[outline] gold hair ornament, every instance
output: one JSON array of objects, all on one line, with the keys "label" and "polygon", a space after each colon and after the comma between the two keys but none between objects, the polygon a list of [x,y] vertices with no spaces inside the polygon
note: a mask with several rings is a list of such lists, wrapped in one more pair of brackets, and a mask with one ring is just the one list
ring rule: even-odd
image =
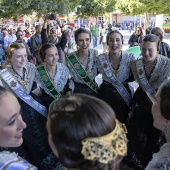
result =
[{"label": "gold hair ornament", "polygon": [[126,134],[127,132],[126,127],[123,123],[122,125],[116,118],[116,125],[113,131],[110,133],[104,136],[99,137],[95,137],[87,138],[82,141],[82,149],[81,153],[83,154],[85,159],[95,161],[106,164],[110,161],[115,160],[118,155],[122,156],[126,155],[127,151],[127,139]]}]

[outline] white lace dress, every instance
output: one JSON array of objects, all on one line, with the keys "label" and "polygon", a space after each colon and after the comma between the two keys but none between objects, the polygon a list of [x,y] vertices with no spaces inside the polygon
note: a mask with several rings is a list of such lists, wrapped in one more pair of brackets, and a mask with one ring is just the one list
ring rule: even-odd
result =
[{"label": "white lace dress", "polygon": [[33,165],[28,162],[20,157],[14,152],[3,151],[1,152],[0,153],[0,170],[37,170],[37,168]]},{"label": "white lace dress", "polygon": [[153,158],[152,159],[149,163],[145,170],[170,170],[170,143],[166,143],[159,149],[161,150],[157,153],[153,154]]}]

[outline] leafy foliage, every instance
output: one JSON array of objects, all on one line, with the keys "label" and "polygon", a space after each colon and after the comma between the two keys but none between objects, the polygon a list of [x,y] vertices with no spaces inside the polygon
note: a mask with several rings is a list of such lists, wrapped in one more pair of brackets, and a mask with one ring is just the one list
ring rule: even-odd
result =
[{"label": "leafy foliage", "polygon": [[38,16],[41,16],[47,13],[56,13],[60,15],[65,15],[74,10],[74,9],[77,5],[79,1],[80,0],[71,0],[73,1],[65,0],[50,0],[46,1],[42,0],[0,0],[0,16],[3,17],[11,17],[17,14],[23,15],[26,14],[31,14],[34,12],[36,12]]},{"label": "leafy foliage", "polygon": [[79,6],[77,10],[77,15],[85,17],[97,17],[99,15],[104,14],[109,12],[113,12],[115,10],[115,6],[116,0],[80,0]]},{"label": "leafy foliage", "polygon": [[148,26],[149,20],[151,16],[151,15],[156,14],[169,14],[170,12],[169,8],[170,2],[169,0],[117,0],[117,2],[116,7],[121,11],[126,14],[136,15],[140,14],[145,15],[145,29]]},{"label": "leafy foliage", "polygon": [[143,14],[147,12],[150,14],[169,14],[170,12],[169,8],[170,2],[169,0],[117,0],[117,5],[116,3],[117,8],[126,14],[133,14],[131,15]]}]

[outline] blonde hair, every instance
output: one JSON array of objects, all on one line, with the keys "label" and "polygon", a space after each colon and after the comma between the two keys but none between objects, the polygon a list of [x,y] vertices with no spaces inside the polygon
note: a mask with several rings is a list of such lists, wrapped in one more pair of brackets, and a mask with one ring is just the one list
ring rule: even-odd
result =
[{"label": "blonde hair", "polygon": [[6,59],[8,60],[11,59],[13,54],[16,50],[25,48],[27,53],[28,54],[29,54],[27,50],[26,45],[22,42],[14,42],[10,44],[7,48],[6,53],[5,51],[6,55]]}]

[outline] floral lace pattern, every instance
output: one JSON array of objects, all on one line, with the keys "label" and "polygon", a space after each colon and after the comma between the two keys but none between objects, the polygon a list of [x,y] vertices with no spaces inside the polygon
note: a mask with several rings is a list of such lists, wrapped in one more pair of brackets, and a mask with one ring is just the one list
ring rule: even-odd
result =
[{"label": "floral lace pattern", "polygon": [[0,152],[0,169],[5,170],[5,169],[10,170],[16,170],[14,169],[19,170],[37,170],[37,168],[36,167],[25,160],[19,157],[18,156],[15,152],[11,152],[11,153],[7,151],[2,151],[4,152]]},{"label": "floral lace pattern", "polygon": [[1,165],[7,161],[18,158],[18,154],[14,152],[11,152],[11,153],[8,151],[3,151],[1,152],[0,153],[0,165]]},{"label": "floral lace pattern", "polygon": [[[154,69],[153,70],[150,76],[149,77],[149,83],[155,90],[159,88],[160,84],[165,80],[170,77],[170,59],[167,58],[167,57],[159,55],[157,61],[157,62]],[[136,62],[133,62],[132,65],[132,71],[136,80],[137,80],[140,86],[141,86],[141,84],[139,78],[137,74]]]},{"label": "floral lace pattern", "polygon": [[[89,56],[87,66],[88,67],[84,69],[92,71],[91,72],[91,73],[89,77],[91,78],[91,80],[95,80],[94,79],[97,75],[97,67],[96,58],[98,54],[97,50],[93,49],[89,49]],[[83,80],[81,79],[69,62],[68,61],[66,62],[68,67],[70,71],[71,76],[74,80],[74,81],[78,83],[82,83],[84,84]],[[74,54],[78,59],[77,51],[76,51],[71,54]]]},{"label": "floral lace pattern", "polygon": [[159,152],[154,154],[153,153],[153,158],[149,163],[145,170],[170,170],[170,143],[165,143],[161,148]]},{"label": "floral lace pattern", "polygon": [[[27,94],[29,94],[32,88],[33,83],[35,76],[35,74],[36,70],[34,65],[28,62],[27,62],[24,68],[24,76],[23,74],[24,79],[16,72],[14,70],[12,67],[13,66],[7,67],[7,69],[12,76],[13,76],[15,80],[17,80],[23,88]],[[5,81],[1,79],[2,81],[3,86],[7,89],[11,91],[11,88],[4,82]]]},{"label": "floral lace pattern", "polygon": [[[130,74],[130,70],[131,62],[135,60],[135,58],[134,54],[123,51],[122,52],[122,58],[120,62],[119,67],[117,71],[118,71],[117,78],[119,81],[119,82],[123,83],[124,82],[128,79]],[[98,63],[98,67],[99,71],[102,75],[102,78],[106,81],[110,83],[111,83],[111,81],[105,74],[102,68],[101,68],[99,59],[97,59]],[[106,57],[106,59],[110,67],[111,68],[113,69],[111,61],[110,61],[108,53],[105,53],[100,55],[105,55]]]},{"label": "floral lace pattern", "polygon": [[[53,81],[58,92],[61,92],[65,86],[69,78],[69,71],[67,67],[62,63],[57,63],[57,67]],[[48,90],[44,85],[40,78],[38,73],[36,71],[36,75],[35,82],[37,82],[38,85],[43,89],[44,89],[47,94],[51,94],[48,91]]]}]

